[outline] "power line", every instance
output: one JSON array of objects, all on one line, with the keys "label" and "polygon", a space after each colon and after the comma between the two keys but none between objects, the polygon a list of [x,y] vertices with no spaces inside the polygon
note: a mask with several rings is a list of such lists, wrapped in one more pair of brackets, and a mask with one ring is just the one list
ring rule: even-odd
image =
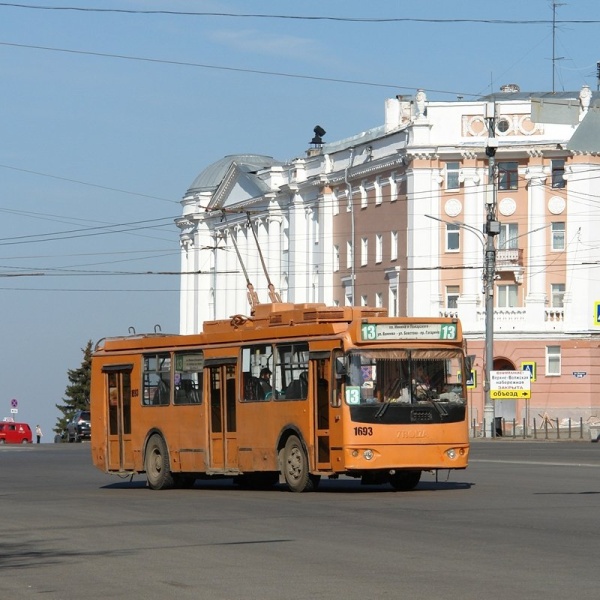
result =
[{"label": "power line", "polygon": [[199,17],[242,18],[288,20],[323,21],[358,23],[409,23],[458,24],[463,23],[505,25],[533,25],[564,24],[593,24],[600,23],[600,20],[580,19],[561,20],[535,19],[528,20],[514,19],[432,18],[396,17],[354,17],[307,15],[295,15],[256,13],[207,12],[191,11],[153,10],[85,7],[65,6],[47,6],[0,2],[0,6],[11,8],[52,11],[66,11],[90,13],[103,13],[126,14],[188,16]]},{"label": "power line", "polygon": [[[354,85],[414,91],[416,86],[400,86],[396,84],[390,84],[326,77],[253,69],[215,65],[185,61],[180,61],[106,53],[24,44],[5,42],[0,42],[0,46],[33,49],[79,55],[94,56],[105,58],[154,63],[224,71],[255,74],[288,78]],[[476,96],[466,92],[462,92],[422,88],[429,92],[449,95]]]},{"label": "power line", "polygon": [[179,204],[179,201],[172,200],[155,196],[111,187],[59,176],[22,168],[20,168],[8,165],[0,164],[0,168],[31,174],[38,176],[54,179],[91,187],[137,196],[145,198],[154,199],[175,204]]}]

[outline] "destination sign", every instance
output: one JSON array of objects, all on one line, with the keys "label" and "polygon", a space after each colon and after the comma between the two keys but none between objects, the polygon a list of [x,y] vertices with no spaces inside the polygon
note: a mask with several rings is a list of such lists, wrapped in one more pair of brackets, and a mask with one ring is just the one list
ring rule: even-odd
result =
[{"label": "destination sign", "polygon": [[177,371],[191,373],[196,372],[200,372],[203,370],[204,362],[204,358],[202,353],[196,353],[192,354],[180,354],[176,355],[175,365]]},{"label": "destination sign", "polygon": [[361,326],[361,336],[363,341],[408,340],[422,340],[426,339],[445,340],[454,340],[458,338],[457,325],[453,323],[363,323]]}]

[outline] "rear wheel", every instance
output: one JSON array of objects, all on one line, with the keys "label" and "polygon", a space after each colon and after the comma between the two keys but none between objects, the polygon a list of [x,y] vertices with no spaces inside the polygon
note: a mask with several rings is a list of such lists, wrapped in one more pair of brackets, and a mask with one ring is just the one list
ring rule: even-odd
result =
[{"label": "rear wheel", "polygon": [[421,476],[421,470],[417,471],[398,471],[389,477],[389,481],[393,488],[398,491],[409,491],[414,489],[419,483]]},{"label": "rear wheel", "polygon": [[283,474],[287,485],[290,491],[297,492],[304,492],[313,491],[318,484],[320,478],[310,475],[308,458],[301,442],[297,436],[293,435],[288,438],[284,449],[283,464]]},{"label": "rear wheel", "polygon": [[151,489],[158,490],[169,489],[174,487],[175,483],[173,475],[170,471],[168,452],[166,444],[163,438],[157,434],[153,434],[150,438],[147,445],[144,463],[148,484]]}]

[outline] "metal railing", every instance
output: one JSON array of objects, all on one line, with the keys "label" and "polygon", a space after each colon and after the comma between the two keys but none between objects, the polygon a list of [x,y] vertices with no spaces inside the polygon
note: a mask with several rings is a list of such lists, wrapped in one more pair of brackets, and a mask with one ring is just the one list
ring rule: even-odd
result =
[{"label": "metal railing", "polygon": [[519,424],[516,419],[509,420],[499,417],[495,417],[493,424],[484,422],[480,427],[473,418],[471,430],[472,437],[516,439],[573,440],[583,440],[586,433],[590,433],[588,426],[584,425],[583,418],[578,420],[566,419],[553,419],[546,417],[539,422],[534,417],[532,425],[527,425],[525,418]]}]

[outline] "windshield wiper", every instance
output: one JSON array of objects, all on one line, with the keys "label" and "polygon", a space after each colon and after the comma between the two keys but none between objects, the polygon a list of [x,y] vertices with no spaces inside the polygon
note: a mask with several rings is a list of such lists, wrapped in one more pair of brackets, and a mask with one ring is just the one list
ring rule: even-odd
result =
[{"label": "windshield wiper", "polygon": [[375,415],[376,420],[377,419],[381,419],[384,415],[388,408],[391,403],[387,401],[379,408]]}]

